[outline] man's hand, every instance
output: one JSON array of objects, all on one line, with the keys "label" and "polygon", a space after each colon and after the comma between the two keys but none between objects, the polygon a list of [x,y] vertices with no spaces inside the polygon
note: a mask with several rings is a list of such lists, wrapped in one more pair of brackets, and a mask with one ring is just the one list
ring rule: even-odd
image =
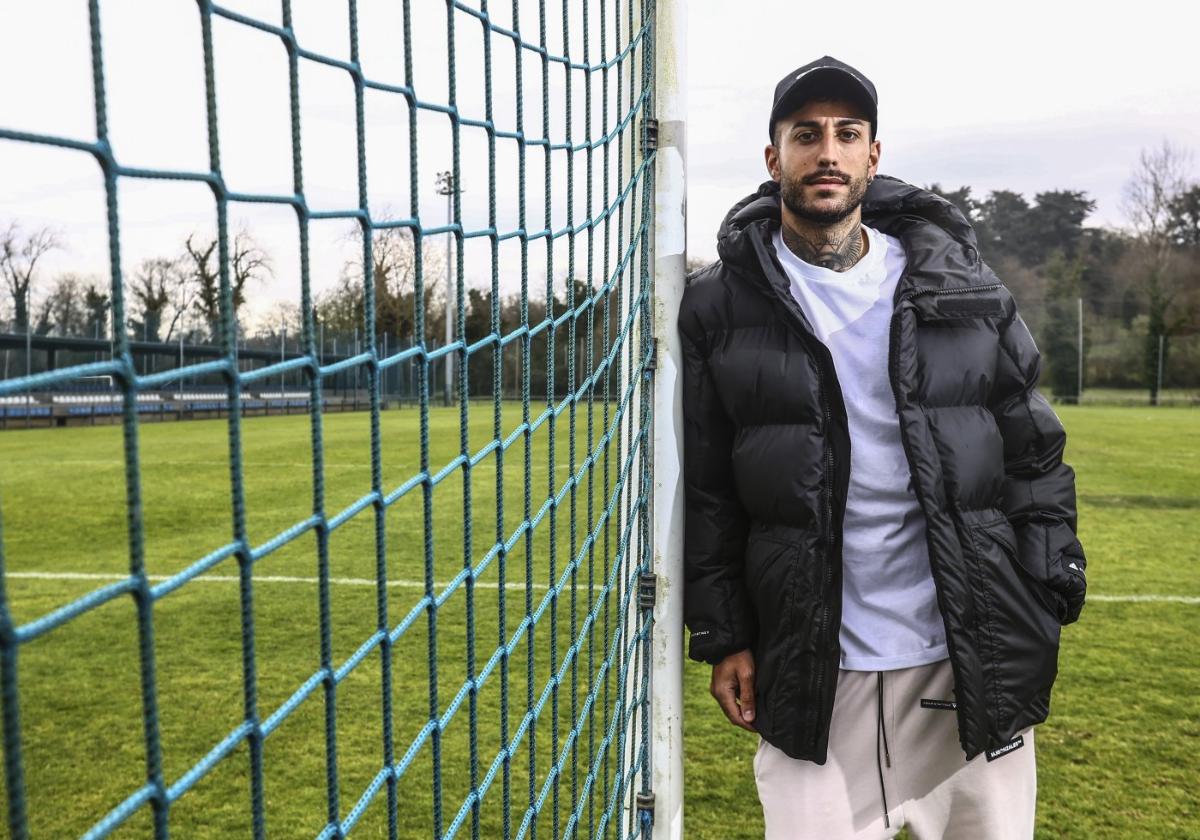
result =
[{"label": "man's hand", "polygon": [[753,724],[755,713],[754,678],[754,664],[752,652],[748,649],[727,656],[713,668],[710,691],[732,724],[752,732],[758,732]]}]

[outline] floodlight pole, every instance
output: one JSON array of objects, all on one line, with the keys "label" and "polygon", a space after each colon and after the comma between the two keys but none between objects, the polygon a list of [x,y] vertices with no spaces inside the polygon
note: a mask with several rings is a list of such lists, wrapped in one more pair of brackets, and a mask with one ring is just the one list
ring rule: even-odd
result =
[{"label": "floodlight pole", "polygon": [[[445,320],[445,346],[448,347],[454,340],[453,334],[454,318],[454,301],[451,295],[454,273],[453,269],[454,235],[453,231],[447,230],[446,287]],[[442,171],[436,175],[437,193],[447,197],[447,227],[453,223],[453,198],[456,193],[461,193],[461,186],[452,171]],[[445,358],[444,405],[449,407],[452,403],[452,396],[454,376],[454,354],[447,352]]]},{"label": "floodlight pole", "polygon": [[1158,336],[1157,370],[1155,398],[1155,405],[1162,405],[1163,372],[1164,348],[1165,334],[1161,333]]},{"label": "floodlight pole", "polygon": [[179,366],[180,372],[178,380],[178,398],[180,402],[177,408],[177,415],[181,418],[183,389],[184,347],[185,314],[184,310],[185,302],[185,295],[182,282],[179,286],[180,295],[179,300],[179,313],[176,319],[175,319],[179,326]]},{"label": "floodlight pole", "polygon": [[1080,296],[1078,299],[1078,369],[1077,392],[1077,404],[1082,404],[1084,364],[1084,337],[1083,314],[1083,300]]},{"label": "floodlight pole", "polygon": [[[27,282],[26,289],[26,374],[27,381],[31,374],[31,341],[32,319],[31,296],[31,284]],[[27,386],[26,401],[26,418],[32,401],[32,389]]]}]

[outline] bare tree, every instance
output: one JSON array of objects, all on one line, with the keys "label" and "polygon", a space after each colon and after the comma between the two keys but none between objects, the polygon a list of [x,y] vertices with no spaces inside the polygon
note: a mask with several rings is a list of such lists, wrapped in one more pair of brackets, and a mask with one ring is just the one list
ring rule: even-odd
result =
[{"label": "bare tree", "polygon": [[106,290],[94,280],[87,281],[71,273],[56,276],[48,292],[35,307],[33,333],[39,335],[80,336],[90,338],[107,338],[110,306],[110,299]]},{"label": "bare tree", "polygon": [[[193,307],[203,318],[208,327],[210,340],[214,342],[219,341],[221,317],[220,294],[220,269],[217,254],[218,239],[199,241],[194,234],[188,236],[185,242],[185,252],[188,280],[194,287]],[[272,273],[269,257],[257,244],[246,230],[236,233],[229,259],[229,279],[234,310],[232,314],[235,322],[245,301],[246,287],[252,281],[261,280]]]},{"label": "bare tree", "polygon": [[86,335],[85,331],[87,320],[85,315],[84,290],[82,281],[75,274],[63,274],[55,278],[48,293],[37,310],[37,316],[34,321],[36,334],[48,334],[53,331],[63,336]]},{"label": "bare tree", "polygon": [[1152,256],[1159,271],[1164,271],[1169,264],[1171,255],[1172,206],[1188,189],[1186,174],[1190,161],[1190,154],[1165,140],[1158,149],[1142,149],[1137,168],[1124,187],[1123,209],[1133,228],[1135,234],[1142,243],[1152,249]]},{"label": "bare tree", "polygon": [[[129,289],[137,307],[136,317],[130,319],[129,326],[133,338],[153,342],[159,341],[164,317],[169,305],[180,296],[180,287],[184,280],[179,260],[159,257],[144,260],[134,275]],[[177,312],[172,322],[172,329],[181,313]]]},{"label": "bare tree", "polygon": [[247,231],[242,230],[235,237],[232,254],[230,258],[231,278],[234,300],[235,316],[245,301],[245,290],[250,281],[261,281],[274,274],[269,256],[257,244]]},{"label": "bare tree", "polygon": [[289,301],[275,301],[266,313],[258,319],[254,333],[254,338],[271,341],[275,345],[282,335],[286,335],[289,343],[296,342],[300,339],[303,326],[303,321],[299,305]]},{"label": "bare tree", "polygon": [[31,319],[32,333],[39,336],[44,336],[53,332],[55,319],[56,297],[53,292],[45,296],[36,304],[31,302],[29,314]]},{"label": "bare tree", "polygon": [[0,235],[0,273],[13,300],[15,313],[15,331],[23,332],[28,329],[30,318],[28,307],[33,284],[39,263],[46,254],[61,247],[58,235],[51,228],[42,228],[28,235],[24,234],[14,220]]},{"label": "bare tree", "polygon": [[1142,150],[1137,168],[1125,186],[1123,208],[1134,232],[1141,269],[1134,283],[1144,297],[1149,317],[1145,353],[1145,370],[1152,404],[1157,404],[1158,396],[1157,370],[1164,361],[1169,337],[1196,321],[1195,300],[1188,300],[1187,292],[1194,292],[1195,278],[1181,266],[1174,266],[1176,246],[1173,234],[1173,209],[1188,190],[1187,174],[1191,155],[1165,139],[1159,148]]},{"label": "bare tree", "polygon": [[[406,335],[411,333],[415,319],[413,303],[417,269],[417,258],[411,232],[392,228],[374,232],[372,250],[376,308],[376,324],[381,331]],[[426,258],[425,277],[433,266]]]},{"label": "bare tree", "polygon": [[218,260],[216,255],[218,242],[215,238],[199,244],[194,244],[195,235],[189,235],[185,241],[188,279],[193,291],[191,305],[203,316],[209,331],[209,340],[218,341],[219,317],[219,290],[220,286]]},{"label": "bare tree", "polygon": [[[401,228],[376,229],[372,235],[372,265],[377,331],[405,338],[414,334],[416,320],[415,292],[418,260],[412,232]],[[338,286],[322,295],[318,304],[321,317],[337,329],[347,330],[364,327],[365,276],[361,255],[362,229],[356,225],[344,238],[358,245],[356,257],[346,262]],[[421,260],[427,335],[441,334],[431,331],[434,322],[444,310],[445,262],[444,250],[427,245],[422,249]]]}]

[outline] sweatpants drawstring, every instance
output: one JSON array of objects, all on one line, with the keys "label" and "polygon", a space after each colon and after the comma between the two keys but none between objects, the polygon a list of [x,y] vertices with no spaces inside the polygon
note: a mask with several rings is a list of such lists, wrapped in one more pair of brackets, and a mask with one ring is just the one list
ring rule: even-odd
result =
[{"label": "sweatpants drawstring", "polygon": [[882,764],[879,758],[881,733],[884,753],[888,767],[891,768],[890,753],[888,748],[883,708],[883,672],[877,672],[877,710],[878,716],[876,752],[877,766],[880,784],[885,826],[890,828],[890,824]]},{"label": "sweatpants drawstring", "polygon": [[878,678],[878,691],[879,723],[882,734],[883,742],[884,754],[887,766],[891,767],[890,753],[888,745],[883,708],[883,674],[879,671]]}]

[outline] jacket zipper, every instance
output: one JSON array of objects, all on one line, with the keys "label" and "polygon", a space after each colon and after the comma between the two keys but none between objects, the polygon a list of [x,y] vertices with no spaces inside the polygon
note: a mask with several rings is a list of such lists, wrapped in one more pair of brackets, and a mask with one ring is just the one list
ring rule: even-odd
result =
[{"label": "jacket zipper", "polygon": [[[958,294],[973,294],[977,292],[993,292],[1004,287],[1004,283],[989,283],[984,286],[966,286],[954,289],[911,289],[901,293],[895,301],[897,307],[905,301],[925,295],[929,295],[933,298],[939,298],[943,295]],[[893,306],[892,313],[895,317],[895,306]],[[902,276],[900,282],[905,281]]]},{"label": "jacket zipper", "polygon": [[938,296],[973,293],[1001,289],[1002,283],[995,283],[986,285],[962,287],[947,289],[917,289],[905,291],[897,298],[896,304],[922,295]]},{"label": "jacket zipper", "polygon": [[[832,583],[835,558],[836,538],[833,525],[833,484],[836,480],[833,446],[832,415],[829,399],[830,377],[825,365],[832,368],[832,359],[825,360],[829,350],[814,336],[809,334],[805,322],[800,320],[800,335],[817,361],[822,411],[825,427],[823,501],[823,517],[826,549],[824,559],[823,588],[827,596],[823,598],[822,616],[818,636],[818,653],[815,686],[817,697],[823,697],[826,672],[826,661],[824,649],[830,621],[830,598],[827,593]],[[817,703],[809,706],[810,729],[812,733],[814,749],[820,738],[819,716],[825,703]]]},{"label": "jacket zipper", "polygon": [[[830,599],[828,592],[832,582],[835,547],[836,543],[832,519],[832,484],[835,479],[834,471],[833,446],[831,439],[832,414],[828,404],[827,381],[823,373],[820,381],[826,433],[824,474],[826,478],[823,486],[826,547],[823,588],[827,596],[824,600],[819,636],[819,640],[823,641],[827,637],[830,612]],[[817,662],[816,691],[819,698],[823,695],[825,674],[826,669],[822,643]],[[819,738],[817,720],[818,712],[814,705],[811,713],[814,748]]]},{"label": "jacket zipper", "polygon": [[[834,557],[836,542],[832,519],[834,470],[833,447],[831,434],[832,412],[829,403],[829,374],[825,366],[832,368],[832,358],[825,359],[829,351],[809,329],[803,316],[793,312],[793,317],[798,323],[800,336],[818,361],[821,400],[826,432],[824,460],[825,481],[823,489],[826,551],[824,574],[824,588],[827,594],[832,582]],[[921,295],[951,295],[995,290],[1003,287],[1000,282],[981,286],[971,286],[952,289],[914,289],[898,294],[894,300],[889,347],[889,372],[894,398],[898,403],[899,391],[896,357],[899,321],[896,315],[900,303]],[[823,696],[826,673],[825,657],[818,654],[815,687],[818,698]],[[819,633],[819,641],[823,641],[827,635],[830,615],[830,597],[825,597]],[[820,737],[817,724],[821,704],[813,704],[810,708],[810,724],[814,748]],[[798,306],[789,291],[779,289],[768,280],[768,285],[784,303],[787,311]],[[911,472],[913,461],[906,435],[901,434],[902,445]],[[901,289],[909,271],[908,263],[897,283],[897,290]],[[775,249],[768,245],[766,252],[769,265]],[[787,274],[779,267],[782,277],[786,280]],[[947,645],[952,644],[948,636]]]},{"label": "jacket zipper", "polygon": [[[835,479],[831,435],[832,416],[828,399],[828,377],[823,365],[819,364],[823,414],[826,428],[824,500],[824,518],[827,551],[825,561],[824,589],[828,592],[831,585],[836,541],[832,519],[832,484]],[[1002,283],[951,289],[919,289],[903,292],[894,304],[925,294],[936,296],[995,290],[1001,288]],[[889,371],[893,389],[894,399],[898,397],[898,376],[895,371],[896,346],[898,342],[897,322],[894,311],[890,338],[889,357]],[[818,661],[815,687],[818,696],[822,696],[826,674],[825,658],[818,655]],[[824,640],[828,632],[830,601],[826,598],[822,610],[819,638]],[[817,723],[817,711],[814,707],[811,713],[814,747],[819,738]],[[906,438],[902,433],[901,437],[907,460],[912,470],[912,458]],[[897,281],[897,288],[902,288],[903,276]],[[824,345],[817,341],[821,348],[827,350]],[[906,265],[904,275],[908,275]]]},{"label": "jacket zipper", "polygon": [[[829,396],[831,375],[836,378],[831,355],[828,349],[811,330],[790,291],[780,289],[768,280],[768,284],[784,304],[784,308],[792,314],[798,328],[797,332],[817,363],[822,411],[825,425],[823,500],[826,550],[824,560],[823,588],[825,592],[820,628],[815,686],[817,697],[823,698],[826,675],[826,658],[823,654],[830,621],[830,599],[828,591],[832,583],[836,538],[833,526],[833,482],[835,481],[832,430],[832,413]],[[819,717],[824,706],[832,707],[832,697],[828,703],[811,704],[809,708],[809,723],[814,749],[820,738]],[[768,264],[774,256],[773,246],[767,246]],[[780,265],[777,270],[785,281],[787,276]]]},{"label": "jacket zipper", "polygon": [[[1004,286],[1000,283],[972,286],[951,289],[914,289],[898,293],[895,297],[889,332],[889,354],[888,371],[894,399],[898,411],[900,403],[900,391],[898,367],[899,324],[900,305],[905,301],[924,295],[936,296],[962,294],[998,290]],[[908,437],[901,428],[900,438],[910,473],[914,473],[914,460]],[[967,705],[959,702],[956,713],[961,731],[966,733]],[[946,642],[953,670],[957,658],[953,634],[946,633]],[[919,483],[914,480],[913,488],[923,515],[926,509],[926,501]],[[940,587],[936,587],[937,572],[933,567],[933,552],[930,551],[931,573],[935,580],[935,587],[940,594]],[[902,287],[908,272],[907,264],[897,284],[897,291]]]}]

